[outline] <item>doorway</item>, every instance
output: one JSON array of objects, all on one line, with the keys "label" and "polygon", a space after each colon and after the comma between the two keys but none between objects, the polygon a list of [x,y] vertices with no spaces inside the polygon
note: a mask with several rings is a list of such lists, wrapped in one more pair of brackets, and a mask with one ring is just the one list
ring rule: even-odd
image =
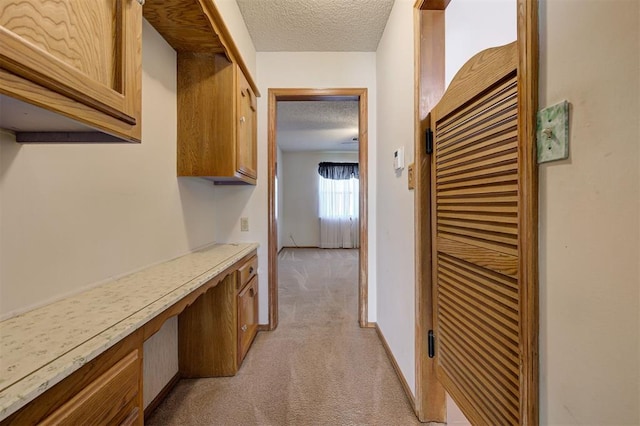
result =
[{"label": "doorway", "polygon": [[358,322],[361,327],[368,327],[372,325],[368,322],[368,220],[367,209],[368,181],[368,118],[367,107],[368,103],[367,88],[347,89],[269,89],[268,110],[268,260],[269,270],[268,285],[269,303],[268,307],[269,321],[267,329],[272,330],[276,329],[278,324],[278,229],[276,196],[277,186],[277,102],[282,101],[358,101],[358,138],[359,146],[358,151],[359,173],[359,251],[358,306]]}]

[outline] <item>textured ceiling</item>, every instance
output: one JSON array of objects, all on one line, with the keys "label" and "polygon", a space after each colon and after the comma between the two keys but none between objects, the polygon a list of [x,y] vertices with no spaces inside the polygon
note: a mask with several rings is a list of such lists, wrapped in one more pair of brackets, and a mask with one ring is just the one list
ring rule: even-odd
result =
[{"label": "textured ceiling", "polygon": [[376,51],[379,42],[387,22],[394,0],[236,0],[257,51]]},{"label": "textured ceiling", "polygon": [[277,106],[277,144],[284,151],[358,151],[357,139],[358,133],[358,101],[278,101]]}]

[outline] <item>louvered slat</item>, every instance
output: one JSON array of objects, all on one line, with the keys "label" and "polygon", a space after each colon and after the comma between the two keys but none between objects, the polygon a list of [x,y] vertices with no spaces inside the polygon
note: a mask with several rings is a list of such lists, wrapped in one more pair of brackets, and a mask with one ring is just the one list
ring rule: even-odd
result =
[{"label": "louvered slat", "polygon": [[516,76],[512,74],[444,118],[435,114],[434,147],[434,208],[436,297],[437,309],[438,367],[452,385],[454,394],[463,393],[485,424],[518,424],[520,420],[520,292],[518,278],[519,219],[518,214],[519,165],[517,117],[518,98]]}]

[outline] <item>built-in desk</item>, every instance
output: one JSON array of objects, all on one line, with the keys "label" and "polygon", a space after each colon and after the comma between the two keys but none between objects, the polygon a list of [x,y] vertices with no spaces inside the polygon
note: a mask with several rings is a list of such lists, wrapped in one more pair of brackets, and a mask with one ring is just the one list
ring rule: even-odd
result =
[{"label": "built-in desk", "polygon": [[[11,415],[28,405],[38,405],[40,414],[46,417],[67,416],[73,421],[97,414],[76,409],[84,402],[91,401],[100,403],[111,395],[123,395],[121,404],[108,422],[131,424],[142,424],[142,391],[141,366],[143,341],[158,331],[167,319],[184,311],[186,307],[225,280],[232,279],[234,288],[241,267],[254,260],[258,244],[225,244],[211,246],[94,288],[90,290],[4,321],[0,322],[0,421],[16,419]],[[61,408],[57,395],[72,392],[65,397],[71,399]],[[99,403],[96,409],[101,412],[105,410]],[[69,389],[60,389],[65,383],[69,384]],[[223,305],[225,312],[234,312]],[[38,404],[28,404],[37,398]],[[79,396],[72,398],[79,391]]]}]

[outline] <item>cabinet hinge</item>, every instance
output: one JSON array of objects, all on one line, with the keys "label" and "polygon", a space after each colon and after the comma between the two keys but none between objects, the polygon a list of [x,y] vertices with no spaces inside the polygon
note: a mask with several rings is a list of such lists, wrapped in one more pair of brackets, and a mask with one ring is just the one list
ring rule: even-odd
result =
[{"label": "cabinet hinge", "polygon": [[433,330],[429,330],[428,333],[428,354],[429,358],[434,358],[435,354],[435,338]]},{"label": "cabinet hinge", "polygon": [[429,154],[429,155],[433,153],[433,133],[431,129],[427,128],[425,134],[426,149],[426,153]]}]

